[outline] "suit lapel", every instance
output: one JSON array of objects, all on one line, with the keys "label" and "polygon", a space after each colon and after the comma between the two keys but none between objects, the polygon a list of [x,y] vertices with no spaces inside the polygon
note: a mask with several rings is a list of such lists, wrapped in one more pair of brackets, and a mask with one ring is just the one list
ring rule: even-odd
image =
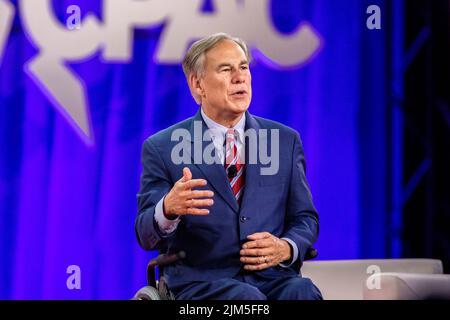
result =
[{"label": "suit lapel", "polygon": [[261,165],[258,159],[258,146],[260,145],[259,136],[259,132],[260,126],[255,119],[250,113],[246,112],[246,123],[245,130],[248,136],[252,135],[251,130],[255,133],[254,137],[250,140],[246,138],[245,145],[245,182],[243,198],[241,204],[241,210],[252,203],[251,197],[258,191],[259,182],[261,177],[260,171]]},{"label": "suit lapel", "polygon": [[[201,139],[201,163],[196,163],[194,158],[198,158],[200,155],[195,156],[191,154],[191,158],[193,162],[203,174],[209,183],[231,208],[237,213],[239,212],[239,207],[232,191],[223,165],[217,162],[212,164],[205,164],[203,159],[204,149],[213,141],[203,141],[203,135],[208,128],[203,120],[199,109],[192,121],[190,129],[190,134],[192,147],[191,151],[196,149],[193,149],[200,146],[199,141],[193,141],[196,139]],[[201,124],[201,134],[199,137],[199,132],[195,133],[196,129],[198,132]]]}]

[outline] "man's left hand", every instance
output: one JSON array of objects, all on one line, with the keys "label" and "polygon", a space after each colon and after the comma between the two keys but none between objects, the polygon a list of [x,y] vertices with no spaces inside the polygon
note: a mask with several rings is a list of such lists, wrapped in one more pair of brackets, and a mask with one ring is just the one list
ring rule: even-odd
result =
[{"label": "man's left hand", "polygon": [[254,270],[252,271],[262,270],[276,265],[291,258],[291,247],[287,241],[274,236],[268,232],[259,232],[248,236],[247,238],[249,241],[244,244],[240,253],[241,257],[240,260],[244,265],[244,270]]}]

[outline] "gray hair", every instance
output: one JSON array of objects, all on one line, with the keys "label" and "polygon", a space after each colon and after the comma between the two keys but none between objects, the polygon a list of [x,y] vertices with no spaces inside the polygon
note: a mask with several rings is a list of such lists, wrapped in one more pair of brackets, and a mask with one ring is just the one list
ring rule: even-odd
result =
[{"label": "gray hair", "polygon": [[[225,33],[216,33],[201,39],[193,43],[187,52],[185,57],[182,63],[183,71],[185,75],[188,82],[189,88],[189,76],[192,74],[199,75],[203,74],[204,70],[205,56],[207,51],[213,48],[219,43],[224,40],[229,40],[234,42],[241,47],[245,54],[249,63],[251,59],[251,56],[247,44],[243,40],[239,38],[233,37]],[[191,93],[197,103],[200,104],[200,99],[191,89]]]}]

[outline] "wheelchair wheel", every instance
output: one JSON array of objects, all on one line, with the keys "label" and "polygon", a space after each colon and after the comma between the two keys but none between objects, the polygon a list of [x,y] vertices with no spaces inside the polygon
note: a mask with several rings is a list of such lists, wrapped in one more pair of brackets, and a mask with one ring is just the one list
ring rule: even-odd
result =
[{"label": "wheelchair wheel", "polygon": [[175,300],[175,296],[174,295],[169,289],[166,283],[165,278],[164,276],[161,276],[158,282],[158,291],[160,295],[161,300]]},{"label": "wheelchair wheel", "polygon": [[133,298],[133,300],[161,300],[161,298],[160,294],[156,288],[148,286],[141,288],[135,295]]}]

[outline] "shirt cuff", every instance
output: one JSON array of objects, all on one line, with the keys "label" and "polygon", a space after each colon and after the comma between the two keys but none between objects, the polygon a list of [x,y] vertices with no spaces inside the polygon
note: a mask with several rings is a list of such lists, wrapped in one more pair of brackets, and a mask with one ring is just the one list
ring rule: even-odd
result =
[{"label": "shirt cuff", "polygon": [[172,220],[166,218],[163,211],[163,204],[165,197],[165,195],[157,204],[155,208],[155,214],[154,216],[158,226],[161,233],[165,236],[169,235],[175,231],[180,221],[179,215],[176,219]]},{"label": "shirt cuff", "polygon": [[287,238],[280,238],[283,240],[287,241],[291,247],[293,252],[291,259],[279,264],[282,267],[286,268],[290,266],[297,260],[298,256],[298,249],[296,244],[291,239]]}]

